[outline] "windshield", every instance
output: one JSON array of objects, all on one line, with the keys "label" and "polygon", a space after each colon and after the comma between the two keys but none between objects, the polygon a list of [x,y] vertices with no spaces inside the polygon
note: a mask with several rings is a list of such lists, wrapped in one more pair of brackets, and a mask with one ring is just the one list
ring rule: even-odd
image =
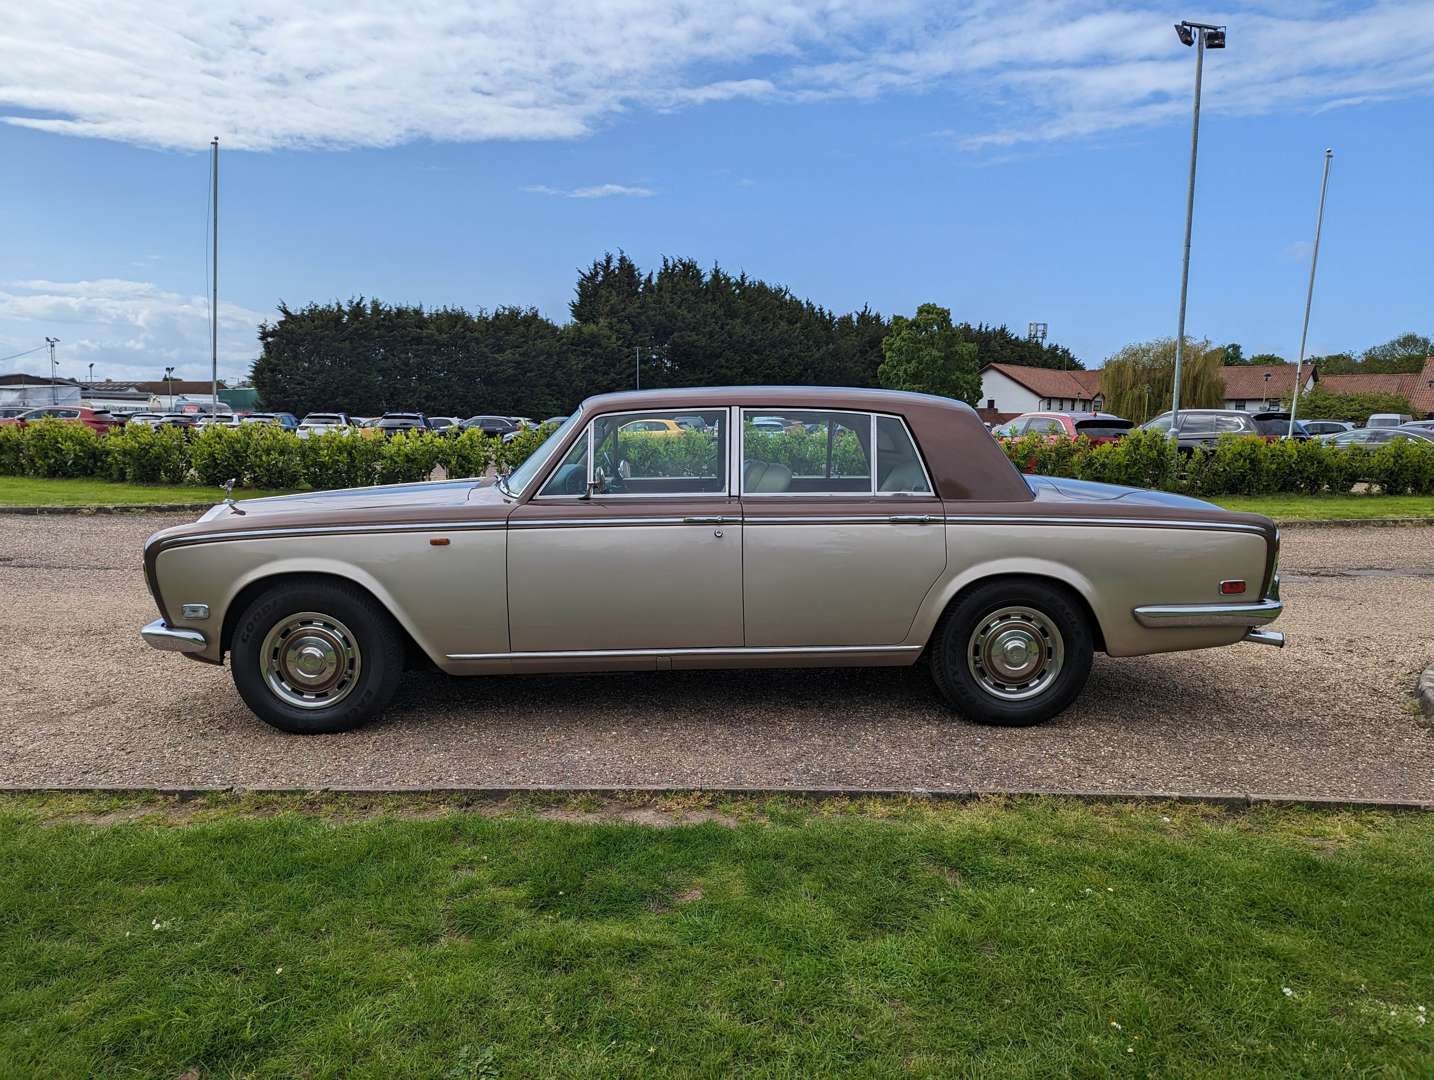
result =
[{"label": "windshield", "polygon": [[560,425],[509,477],[506,485],[513,494],[521,494],[541,469],[558,445],[578,422],[580,414],[576,412]]}]

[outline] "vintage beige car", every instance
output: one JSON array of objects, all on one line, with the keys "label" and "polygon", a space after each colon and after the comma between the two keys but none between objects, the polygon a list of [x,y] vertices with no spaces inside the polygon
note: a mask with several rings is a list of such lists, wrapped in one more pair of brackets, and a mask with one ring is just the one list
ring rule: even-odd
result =
[{"label": "vintage beige car", "polygon": [[287,732],[312,733],[348,730],[378,715],[392,698],[405,665],[429,663],[452,675],[928,663],[939,692],[960,714],[979,722],[1024,726],[1056,715],[1080,694],[1096,651],[1125,656],[1284,639],[1260,628],[1278,615],[1277,530],[1271,521],[1176,495],[1021,475],[967,405],[938,397],[867,389],[752,387],[633,392],[592,397],[511,475],[305,494],[217,505],[196,522],[156,533],[145,545],[145,573],[161,616],[141,631],[150,644],[218,665],[229,655],[238,692],[258,716]]}]

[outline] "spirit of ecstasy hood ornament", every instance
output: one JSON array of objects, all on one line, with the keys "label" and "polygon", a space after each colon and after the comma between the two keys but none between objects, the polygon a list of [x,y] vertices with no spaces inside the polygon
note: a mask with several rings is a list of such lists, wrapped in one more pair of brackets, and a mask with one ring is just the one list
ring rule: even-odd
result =
[{"label": "spirit of ecstasy hood ornament", "polygon": [[239,508],[236,501],[233,496],[233,489],[236,479],[231,477],[222,487],[225,494],[224,503],[233,514],[243,516],[245,512]]}]

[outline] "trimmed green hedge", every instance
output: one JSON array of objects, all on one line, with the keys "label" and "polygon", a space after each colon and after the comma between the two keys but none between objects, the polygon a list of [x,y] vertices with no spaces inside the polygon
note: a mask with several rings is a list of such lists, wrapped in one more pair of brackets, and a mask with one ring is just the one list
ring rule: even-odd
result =
[{"label": "trimmed green hedge", "polygon": [[1347,493],[1358,483],[1390,495],[1434,494],[1434,445],[1404,439],[1373,447],[1339,447],[1315,440],[1268,442],[1253,436],[1226,436],[1213,449],[1181,454],[1174,441],[1158,431],[1135,431],[1117,442],[1092,445],[1086,438],[1070,439],[1033,435],[1002,442],[1007,455],[1025,472],[1163,490],[1198,496]]},{"label": "trimmed green hedge", "polygon": [[482,476],[492,464],[502,470],[516,467],[550,434],[552,427],[527,431],[507,444],[473,429],[454,437],[431,432],[409,432],[385,439],[376,432],[333,432],[302,439],[273,425],[210,427],[192,433],[176,427],[128,427],[103,437],[83,425],[48,419],[24,426],[0,425],[0,474],[45,477],[96,477],[132,483],[198,484],[218,487],[232,477],[243,487],[283,489],[307,487],[322,489],[425,480],[439,464],[453,477]]},{"label": "trimmed green hedge", "polygon": [[[331,433],[303,439],[270,425],[207,428],[191,435],[176,427],[129,427],[104,437],[79,424],[49,419],[24,426],[0,425],[0,474],[45,477],[98,477],[133,483],[197,483],[217,487],[232,477],[245,487],[325,489],[424,480],[439,464],[453,477],[481,476],[491,465],[504,472],[522,463],[551,432],[551,427],[526,431],[507,445],[474,429],[455,437],[416,431],[385,439],[373,432]],[[1434,494],[1434,445],[1404,439],[1372,448],[1230,436],[1213,449],[1183,455],[1162,433],[1137,431],[1116,442],[1093,446],[1088,440],[1030,436],[1002,443],[1008,456],[1026,472],[1172,491],[1199,496],[1344,493],[1360,483],[1384,494]],[[710,441],[688,436],[625,442],[637,456],[690,457],[694,469],[710,454]],[[795,435],[759,433],[767,452],[801,470],[819,447],[824,467],[825,441]],[[838,468],[861,451],[838,440]]]}]

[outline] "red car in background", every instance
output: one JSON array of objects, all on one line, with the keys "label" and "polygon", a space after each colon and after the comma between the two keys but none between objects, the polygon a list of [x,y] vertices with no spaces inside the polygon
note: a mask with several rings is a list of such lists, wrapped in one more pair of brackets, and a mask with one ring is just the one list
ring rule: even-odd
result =
[{"label": "red car in background", "polygon": [[81,423],[100,434],[105,434],[123,425],[122,421],[113,416],[108,410],[98,410],[86,407],[68,406],[48,406],[30,410],[12,418],[0,420],[0,424],[13,425],[24,427],[29,423],[45,419],[53,419]]},{"label": "red car in background", "polygon": [[1090,412],[1033,412],[1023,414],[993,430],[993,434],[999,439],[1016,438],[1033,434],[1048,436],[1075,438],[1083,435],[1095,444],[1114,442],[1123,437],[1135,427],[1134,422],[1109,414]]}]

